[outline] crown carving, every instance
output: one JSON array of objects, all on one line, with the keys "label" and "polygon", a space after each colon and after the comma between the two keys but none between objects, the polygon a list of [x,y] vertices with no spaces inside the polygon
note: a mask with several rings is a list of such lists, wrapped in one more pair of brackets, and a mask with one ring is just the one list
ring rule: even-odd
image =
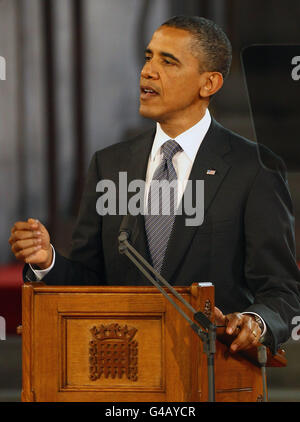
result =
[{"label": "crown carving", "polygon": [[95,326],[91,328],[91,332],[94,338],[101,341],[107,339],[119,339],[125,341],[130,342],[136,333],[137,329],[133,327],[129,327],[126,325],[121,327],[118,323],[111,323],[113,324],[105,325],[101,324],[101,325],[97,327]]}]

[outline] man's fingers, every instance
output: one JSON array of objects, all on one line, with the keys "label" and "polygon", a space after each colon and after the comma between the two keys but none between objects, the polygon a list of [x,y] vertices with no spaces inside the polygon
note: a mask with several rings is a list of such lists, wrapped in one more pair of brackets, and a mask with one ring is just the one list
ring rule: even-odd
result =
[{"label": "man's fingers", "polygon": [[24,261],[31,255],[33,255],[41,249],[41,245],[37,245],[39,246],[30,247],[25,249],[20,250],[19,252],[15,252],[15,254],[16,258],[22,261]]},{"label": "man's fingers", "polygon": [[261,331],[258,324],[254,321],[251,317],[243,316],[243,321],[242,328],[240,333],[234,341],[231,346],[232,351],[244,350],[254,346],[259,342]]},{"label": "man's fingers", "polygon": [[242,314],[237,312],[237,313],[230,314],[226,315],[226,326],[227,324],[226,333],[232,335],[236,334],[237,336],[233,342],[230,347],[233,352],[240,350],[244,350],[254,346],[258,344],[261,334],[261,330],[257,322],[250,316],[246,314]]},{"label": "man's fingers", "polygon": [[236,330],[242,323],[243,318],[242,314],[238,313],[233,313],[235,314],[230,314],[226,316],[227,322],[227,327],[226,332],[229,334],[233,334]]},{"label": "man's fingers", "polygon": [[50,237],[48,231],[39,221],[32,218],[30,218],[26,221],[19,221],[15,223],[11,231],[11,235],[9,241],[12,251],[17,259],[23,262],[27,263],[40,265],[42,269],[49,267],[52,259],[52,250],[50,244]]},{"label": "man's fingers", "polygon": [[15,231],[28,230],[32,230],[31,224],[30,224],[27,222],[16,222],[12,228],[12,233],[15,233]]},{"label": "man's fingers", "polygon": [[34,239],[30,238],[31,239],[21,240],[15,241],[12,247],[12,251],[15,252],[21,251],[23,249],[27,249],[27,248],[36,246],[41,245],[42,241],[42,240],[38,238]]},{"label": "man's fingers", "polygon": [[28,218],[27,222],[32,225],[38,225],[39,224],[39,220],[31,218]]},{"label": "man's fingers", "polygon": [[231,349],[234,351],[238,351],[236,350],[242,349],[250,344],[252,344],[252,342],[254,339],[254,337],[251,333],[248,328],[244,327],[231,345]]},{"label": "man's fingers", "polygon": [[226,324],[225,323],[226,318],[225,316],[219,308],[215,307],[214,308],[215,324],[220,325]]},{"label": "man's fingers", "polygon": [[231,349],[232,351],[245,350],[250,348],[253,347],[259,343],[259,336],[257,335],[245,333],[247,334],[243,335],[242,336],[243,332],[241,332],[241,333],[235,340],[231,345]]},{"label": "man's fingers", "polygon": [[23,231],[30,230],[28,231],[34,230],[38,230],[39,228],[39,221],[31,218],[26,221],[28,222],[23,221],[19,221],[14,224],[11,230],[11,234],[13,234],[17,231]]},{"label": "man's fingers", "polygon": [[[41,227],[39,221],[31,218],[30,218],[26,221],[28,222],[22,221],[16,222],[12,228],[11,231],[11,235],[9,239],[9,243],[13,246],[17,242],[21,240],[36,238],[39,238],[41,234]],[[17,246],[17,249],[21,249],[23,247],[21,246]],[[28,248],[28,245],[24,246]]]},{"label": "man's fingers", "polygon": [[23,240],[28,239],[37,238],[40,236],[41,232],[37,231],[33,231],[25,230],[27,231],[22,230],[24,231],[16,231],[11,235],[9,239],[9,243],[11,244],[19,240]]}]

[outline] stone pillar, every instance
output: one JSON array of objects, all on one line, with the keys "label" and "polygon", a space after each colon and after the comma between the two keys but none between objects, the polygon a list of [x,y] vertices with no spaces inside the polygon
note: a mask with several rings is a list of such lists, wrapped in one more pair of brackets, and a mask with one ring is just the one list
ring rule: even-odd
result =
[{"label": "stone pillar", "polygon": [[1,203],[0,212],[0,264],[5,262],[13,257],[9,249],[8,239],[10,235],[10,229],[15,219],[19,217],[19,212],[18,207],[20,195],[24,188],[20,183],[23,175],[21,171],[22,169],[19,165],[18,122],[19,124],[18,107],[18,60],[17,51],[18,47],[16,6],[17,0],[6,0],[0,2],[0,54],[5,62],[5,79],[0,81],[0,199]]}]

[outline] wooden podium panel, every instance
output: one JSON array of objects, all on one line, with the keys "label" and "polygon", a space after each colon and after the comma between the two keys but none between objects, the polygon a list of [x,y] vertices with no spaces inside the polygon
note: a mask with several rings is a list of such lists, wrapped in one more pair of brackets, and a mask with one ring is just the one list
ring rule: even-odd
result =
[{"label": "wooden podium panel", "polygon": [[[165,338],[163,314],[146,313],[146,315],[138,315],[115,316],[111,314],[106,316],[102,314],[93,318],[87,315],[75,316],[63,316],[64,326],[62,330],[61,357],[62,365],[60,369],[62,377],[60,387],[61,391],[72,391],[81,390],[96,391],[100,389],[109,391],[118,388],[119,391],[127,392],[132,390],[164,393],[165,388],[164,357],[163,349]],[[119,332],[121,337],[110,341],[108,347],[104,343],[102,353],[106,355],[109,362],[112,355],[112,365],[114,365],[114,360],[119,359],[119,355],[124,353],[124,363],[130,365],[130,357],[126,356],[126,352],[122,352],[123,340],[126,335],[122,327],[127,327],[135,333],[134,338],[136,342],[133,346],[135,363],[131,365],[129,373],[130,380],[125,370],[116,365],[112,372],[107,372],[107,379],[103,368],[101,378],[100,376],[97,359],[98,346],[96,341],[94,347],[87,347],[91,342],[91,327],[97,327],[101,326],[106,327],[107,334],[117,337]],[[99,332],[100,339],[105,338],[105,330]],[[152,359],[142,359],[143,356],[147,357]]]},{"label": "wooden podium panel", "polygon": [[[38,284],[25,284],[23,290],[23,401],[117,401],[145,401],[199,401],[197,381],[195,371],[195,357],[200,356],[202,346],[186,322],[158,290],[151,287],[55,287]],[[120,358],[120,349],[117,343],[122,343],[126,349],[128,341],[123,341],[134,332],[130,347],[134,349],[130,356],[125,357],[124,368],[107,371],[107,350],[102,351],[106,357],[101,368],[100,350],[109,337],[111,348],[115,345],[117,352],[111,351],[111,366],[114,367],[114,355],[117,369]],[[180,288],[179,291],[188,302],[196,302],[189,288]],[[128,359],[136,359],[130,374],[126,373]],[[92,333],[98,333],[98,340]]]},{"label": "wooden podium panel", "polygon": [[[208,397],[206,356],[203,352],[202,343],[183,318],[155,287],[83,287],[47,286],[40,283],[26,283],[23,287],[23,321],[22,326],[23,346],[23,382],[22,401],[32,401],[55,402],[63,401],[124,402],[186,402],[207,401]],[[259,368],[245,356],[239,354],[231,355],[225,342],[217,342],[216,365],[216,399],[220,401],[256,401],[262,396],[262,380]],[[211,317],[214,304],[214,287],[201,287],[194,284],[190,287],[183,287],[175,289],[197,310],[201,310]],[[182,305],[172,296],[178,305]]]}]

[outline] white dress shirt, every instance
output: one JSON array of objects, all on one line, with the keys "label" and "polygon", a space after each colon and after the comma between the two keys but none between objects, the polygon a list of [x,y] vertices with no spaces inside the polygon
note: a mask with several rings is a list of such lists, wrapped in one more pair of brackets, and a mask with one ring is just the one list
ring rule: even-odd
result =
[{"label": "white dress shirt", "polygon": [[161,163],[163,156],[161,150],[162,145],[169,140],[172,139],[176,141],[181,147],[182,151],[176,153],[172,160],[177,175],[178,187],[177,207],[179,204],[183,194],[196,156],[199,148],[207,132],[211,122],[211,117],[207,108],[206,113],[200,121],[190,128],[176,137],[174,138],[170,138],[162,129],[159,123],[157,123],[156,132],[151,152],[149,157],[146,177],[145,192],[145,209],[147,201],[150,184],[156,169]]}]

